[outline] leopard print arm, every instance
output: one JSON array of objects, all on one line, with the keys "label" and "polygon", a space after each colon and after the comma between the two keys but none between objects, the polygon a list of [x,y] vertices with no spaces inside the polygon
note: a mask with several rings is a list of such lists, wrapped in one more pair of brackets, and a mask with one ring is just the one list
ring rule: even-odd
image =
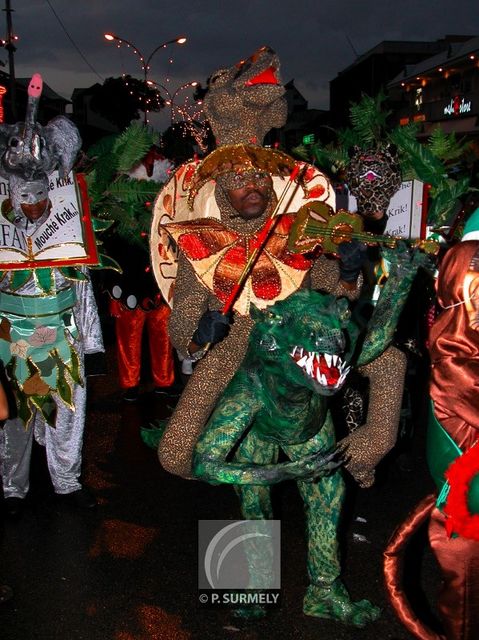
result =
[{"label": "leopard print arm", "polygon": [[316,290],[325,291],[339,297],[345,297],[351,300],[357,299],[361,290],[363,279],[361,274],[359,275],[355,289],[351,290],[345,287],[340,280],[339,260],[333,258],[329,258],[325,256],[320,256],[315,262],[310,274],[311,280],[311,288]]},{"label": "leopard print arm", "polygon": [[176,278],[172,312],[169,321],[169,333],[172,344],[183,356],[187,356],[187,349],[201,316],[208,307],[208,292],[198,280],[191,265],[185,257],[180,253],[178,264],[178,272]]},{"label": "leopard print arm", "polygon": [[360,486],[367,487],[374,483],[374,468],[392,448],[396,441],[401,409],[403,384],[406,368],[406,356],[396,348],[390,347],[374,361],[360,369],[361,373],[369,378],[370,384],[368,413],[366,424],[358,429],[341,441],[341,447],[347,450],[348,461],[346,467],[356,480]]}]

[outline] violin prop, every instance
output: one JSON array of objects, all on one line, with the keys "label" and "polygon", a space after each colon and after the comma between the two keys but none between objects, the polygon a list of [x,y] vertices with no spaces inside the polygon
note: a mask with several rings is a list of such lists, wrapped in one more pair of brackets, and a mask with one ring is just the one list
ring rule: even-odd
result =
[{"label": "violin prop", "polygon": [[324,252],[333,254],[338,257],[338,245],[356,239],[371,246],[380,244],[392,248],[396,246],[399,241],[404,242],[429,254],[435,255],[439,252],[440,244],[433,240],[411,240],[396,236],[377,235],[364,231],[363,218],[359,215],[340,208],[336,213],[327,203],[316,201],[306,204],[300,208],[292,225],[288,241],[288,247],[291,252],[304,254],[313,252],[320,245]]}]

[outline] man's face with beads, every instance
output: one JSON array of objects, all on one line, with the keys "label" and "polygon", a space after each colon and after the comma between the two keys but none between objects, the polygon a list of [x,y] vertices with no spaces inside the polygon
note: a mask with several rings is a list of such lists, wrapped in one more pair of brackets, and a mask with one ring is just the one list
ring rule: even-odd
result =
[{"label": "man's face with beads", "polygon": [[267,208],[273,192],[273,185],[272,180],[269,174],[263,171],[256,170],[241,172],[232,172],[223,178],[225,188],[229,202],[242,218],[246,220],[254,219],[263,215]]}]

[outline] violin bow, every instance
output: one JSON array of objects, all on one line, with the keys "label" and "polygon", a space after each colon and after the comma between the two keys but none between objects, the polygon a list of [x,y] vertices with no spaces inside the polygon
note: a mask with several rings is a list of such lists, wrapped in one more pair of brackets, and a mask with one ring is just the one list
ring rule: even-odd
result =
[{"label": "violin bow", "polygon": [[[237,282],[234,286],[222,309],[222,314],[227,314],[231,309],[240,293],[245,282],[252,270],[273,229],[278,217],[286,212],[296,194],[301,182],[301,179],[307,168],[306,162],[300,170],[300,164],[296,164],[292,171],[275,207],[262,228],[254,242],[253,249]],[[298,178],[294,189],[286,205],[280,213],[280,210],[293,182]]]},{"label": "violin bow", "polygon": [[[276,205],[260,231],[256,239],[253,250],[245,265],[238,280],[232,290],[221,311],[223,315],[227,314],[233,306],[262,249],[265,245],[270,235],[279,216],[286,213],[301,183],[301,179],[307,168],[306,162],[301,169],[299,164],[295,165],[281,194]],[[298,177],[296,185],[286,205],[280,214],[280,210],[293,182]],[[202,349],[203,355],[209,351],[212,343],[206,343]]]}]

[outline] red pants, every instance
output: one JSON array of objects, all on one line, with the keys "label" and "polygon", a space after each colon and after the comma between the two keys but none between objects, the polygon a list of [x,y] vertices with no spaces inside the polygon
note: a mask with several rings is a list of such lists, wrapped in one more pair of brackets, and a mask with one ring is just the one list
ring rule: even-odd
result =
[{"label": "red pants", "polygon": [[479,640],[479,541],[460,537],[449,538],[446,533],[443,514],[436,508],[432,512],[429,528],[429,538],[432,549],[441,568],[444,582],[437,601],[437,605],[446,633],[447,640]]},{"label": "red pants", "polygon": [[139,307],[133,310],[127,310],[116,301],[112,300],[111,308],[112,314],[115,318],[119,380],[121,388],[131,388],[139,385],[141,366],[142,338],[145,323],[148,333],[148,340],[149,346],[152,378],[155,387],[166,387],[172,385],[174,381],[174,367],[173,350],[168,336],[167,323],[170,313],[170,309],[166,304],[162,304],[156,309],[145,311]]}]

